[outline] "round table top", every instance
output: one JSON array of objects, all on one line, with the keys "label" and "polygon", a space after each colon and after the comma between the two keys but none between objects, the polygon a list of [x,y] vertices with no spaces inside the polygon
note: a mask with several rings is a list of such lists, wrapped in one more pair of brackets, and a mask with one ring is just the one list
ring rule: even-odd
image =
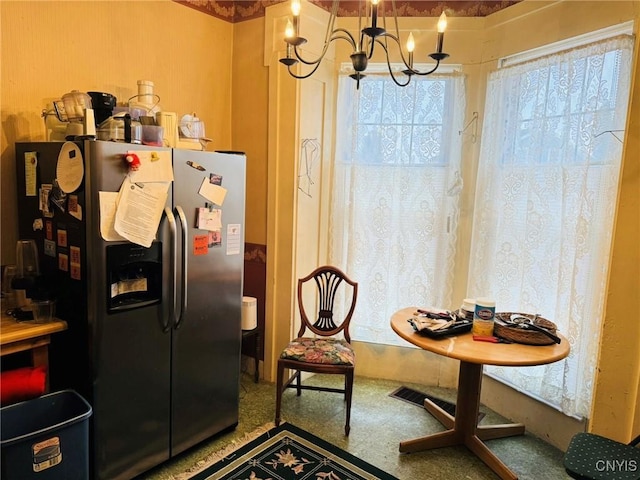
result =
[{"label": "round table top", "polygon": [[561,339],[561,343],[542,346],[513,343],[493,343],[481,341],[474,341],[471,332],[453,336],[448,336],[436,339],[416,333],[411,325],[407,320],[413,317],[417,307],[409,307],[397,311],[391,318],[391,328],[403,339],[425,350],[441,355],[467,362],[481,364],[507,366],[528,366],[552,363],[567,357],[570,351],[569,343],[565,337],[555,332]]}]

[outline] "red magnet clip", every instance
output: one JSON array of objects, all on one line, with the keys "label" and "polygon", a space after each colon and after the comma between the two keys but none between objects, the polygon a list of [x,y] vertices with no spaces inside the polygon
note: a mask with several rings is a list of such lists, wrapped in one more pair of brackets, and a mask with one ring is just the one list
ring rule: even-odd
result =
[{"label": "red magnet clip", "polygon": [[127,152],[124,157],[128,165],[130,170],[135,171],[139,169],[141,162],[139,158],[135,153],[131,152]]}]

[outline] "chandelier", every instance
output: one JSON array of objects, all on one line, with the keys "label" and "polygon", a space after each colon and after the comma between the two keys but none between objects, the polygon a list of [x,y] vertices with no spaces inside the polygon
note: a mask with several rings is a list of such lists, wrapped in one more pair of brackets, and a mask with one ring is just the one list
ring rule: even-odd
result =
[{"label": "chandelier", "polygon": [[[384,0],[365,0],[364,9],[361,0],[359,11],[359,27],[362,27],[363,18],[371,22],[369,26],[361,28],[357,36],[342,28],[335,28],[339,0],[334,0],[328,22],[323,46],[318,58],[311,60],[304,58],[300,51],[299,47],[308,41],[299,35],[301,5],[299,0],[291,0],[292,21],[288,19],[285,34],[285,41],[287,45],[285,58],[281,58],[280,62],[287,66],[289,74],[296,79],[306,79],[315,73],[324,57],[330,44],[335,40],[346,40],[351,46],[354,52],[350,55],[354,72],[349,76],[357,82],[355,88],[359,88],[360,80],[364,77],[368,62],[372,57],[377,43],[385,52],[387,66],[392,79],[400,87],[407,86],[414,75],[429,75],[436,71],[441,61],[448,57],[448,53],[443,53],[443,38],[447,23],[446,15],[443,11],[437,24],[437,36],[436,51],[428,56],[436,62],[434,67],[426,71],[420,71],[414,67],[414,52],[415,44],[413,33],[409,33],[406,43],[407,56],[403,51],[400,39],[397,14],[395,0],[391,0],[393,17],[395,24],[395,34],[388,32],[386,28],[386,17],[384,12],[379,16],[379,4]],[[389,47],[397,45],[404,68],[401,72],[403,76],[394,74],[392,64],[389,57]],[[310,67],[310,71],[305,74],[298,74],[291,70],[299,62]]]}]

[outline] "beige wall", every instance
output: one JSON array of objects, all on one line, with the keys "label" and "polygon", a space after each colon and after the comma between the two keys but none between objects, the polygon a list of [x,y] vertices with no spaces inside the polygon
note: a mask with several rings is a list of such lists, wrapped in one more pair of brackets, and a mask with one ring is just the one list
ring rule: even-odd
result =
[{"label": "beige wall", "polygon": [[179,116],[194,112],[205,121],[206,133],[213,140],[208,149],[232,149],[231,80],[233,25],[168,0],[154,1],[76,1],[72,2],[40,1],[0,2],[1,39],[1,90],[0,99],[2,130],[1,139],[1,264],[14,263],[16,232],[14,141],[45,140],[45,127],[40,114],[50,101],[74,89],[82,91],[104,91],[114,94],[121,103],[137,93],[137,79],[153,80],[163,110],[176,112]]},{"label": "beige wall", "polygon": [[[634,81],[627,129],[628,134],[623,155],[623,166],[618,211],[614,235],[613,254],[610,266],[610,277],[607,292],[606,316],[602,331],[602,339],[590,426],[591,430],[625,442],[640,434],[640,350],[638,342],[640,338],[640,264],[640,167],[640,70],[640,43],[636,36]],[[640,2],[636,2],[636,24],[640,22]]]},{"label": "beige wall", "polygon": [[232,98],[233,105],[232,114],[232,146],[234,150],[244,151],[247,155],[246,233],[246,242],[265,245],[267,241],[267,169],[268,165],[267,152],[267,131],[268,117],[266,113],[268,105],[268,69],[263,64],[264,17],[234,24],[233,43]]}]

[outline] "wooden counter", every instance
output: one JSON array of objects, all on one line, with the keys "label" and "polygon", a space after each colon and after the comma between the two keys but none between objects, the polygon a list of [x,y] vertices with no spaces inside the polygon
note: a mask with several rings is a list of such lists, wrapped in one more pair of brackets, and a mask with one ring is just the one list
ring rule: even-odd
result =
[{"label": "wooden counter", "polygon": [[46,391],[49,391],[49,372],[48,349],[51,334],[63,331],[67,329],[67,322],[57,319],[51,322],[42,324],[37,324],[30,322],[17,322],[14,318],[7,315],[2,311],[0,326],[0,355],[3,356],[24,351],[31,351],[31,356],[32,366],[44,366],[46,373]]}]

